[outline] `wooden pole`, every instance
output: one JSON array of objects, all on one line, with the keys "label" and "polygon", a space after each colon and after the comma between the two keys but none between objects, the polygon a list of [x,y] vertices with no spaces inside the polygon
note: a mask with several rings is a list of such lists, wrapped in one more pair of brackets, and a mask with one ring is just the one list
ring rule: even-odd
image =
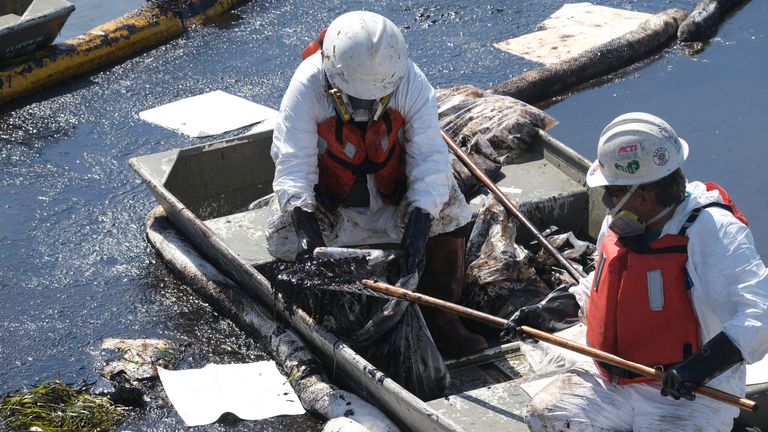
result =
[{"label": "wooden pole", "polygon": [[[500,328],[503,328],[507,320],[466,307],[387,284],[369,280],[362,280],[362,285],[375,291],[392,297],[442,309],[459,315]],[[644,365],[632,362],[611,354],[526,326],[521,326],[523,331],[539,340],[570,350],[641,375],[661,380],[664,378],[664,373]],[[695,392],[715,400],[729,404],[750,411],[756,411],[758,407],[754,401],[736,396],[707,386],[700,386]]]}]

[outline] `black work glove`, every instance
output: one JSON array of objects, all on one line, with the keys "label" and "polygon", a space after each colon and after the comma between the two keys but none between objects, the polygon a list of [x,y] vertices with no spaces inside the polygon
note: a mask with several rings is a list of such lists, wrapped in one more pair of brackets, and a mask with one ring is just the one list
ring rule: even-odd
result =
[{"label": "black work glove", "polygon": [[318,247],[326,247],[316,216],[313,212],[309,212],[299,207],[295,207],[291,212],[291,218],[293,222],[298,242],[296,260],[305,259],[311,257],[314,251]]},{"label": "black work glove", "polygon": [[425,266],[425,253],[426,245],[431,227],[431,218],[430,214],[421,208],[415,207],[410,213],[404,230],[401,242],[401,248],[404,252],[403,265],[397,286],[411,290],[415,289],[418,283],[418,279]]},{"label": "black work glove", "polygon": [[661,396],[670,396],[677,401],[681,398],[693,401],[695,397],[694,390],[743,360],[741,352],[724,332],[720,332],[687,359],[668,370],[665,375],[661,392]]},{"label": "black work glove", "polygon": [[545,298],[538,303],[523,307],[516,311],[505,325],[500,336],[501,340],[509,340],[513,335],[525,343],[537,343],[538,341],[520,329],[521,326],[527,326],[551,333],[568,328],[578,323],[578,312],[580,308],[575,296],[568,291],[568,286],[562,285],[553,291]]}]

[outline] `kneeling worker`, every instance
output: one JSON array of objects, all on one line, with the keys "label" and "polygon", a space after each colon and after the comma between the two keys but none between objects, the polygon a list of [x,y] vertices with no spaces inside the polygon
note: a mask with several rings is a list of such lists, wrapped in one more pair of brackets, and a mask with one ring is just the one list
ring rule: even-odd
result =
[{"label": "kneeling worker", "polygon": [[531,431],[559,430],[582,431],[680,431],[685,430],[730,431],[739,408],[703,396],[695,397],[694,390],[704,384],[736,395],[745,395],[745,364],[761,360],[768,351],[768,272],[756,250],[746,220],[723,189],[713,183],[687,182],[680,168],[688,154],[688,146],[663,119],[644,113],[627,113],[613,120],[600,134],[596,159],[585,178],[589,187],[604,187],[603,203],[610,209],[599,234],[596,270],[569,289],[558,289],[538,304],[522,308],[509,320],[505,331],[529,339],[518,329],[522,324],[548,331],[557,331],[579,319],[586,320],[588,345],[631,361],[666,371],[663,383],[599,362],[580,362],[535,395],[529,408],[528,421]]},{"label": "kneeling worker", "polygon": [[[276,168],[273,184],[274,196],[267,232],[268,251],[275,257],[291,260],[311,255],[315,248],[322,246],[348,246],[399,242],[406,256],[399,286],[421,292],[453,302],[459,301],[464,282],[464,237],[454,231],[469,223],[471,212],[451,173],[448,150],[439,131],[435,92],[424,75],[408,57],[405,41],[398,28],[389,20],[375,13],[356,11],[340,15],[303,54],[304,60],[295,72],[281,103],[271,151]],[[446,353],[457,356],[487,348],[485,339],[468,331],[455,315],[425,307],[423,313],[436,344]]]}]

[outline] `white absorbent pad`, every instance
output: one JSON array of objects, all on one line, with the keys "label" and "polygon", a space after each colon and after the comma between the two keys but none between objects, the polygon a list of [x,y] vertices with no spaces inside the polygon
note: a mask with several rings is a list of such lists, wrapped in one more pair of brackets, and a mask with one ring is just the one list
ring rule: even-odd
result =
[{"label": "white absorbent pad", "polygon": [[240,128],[273,119],[279,113],[273,109],[218,90],[165,104],[139,113],[140,118],[151,123],[171,129],[189,136],[197,138],[220,134]]},{"label": "white absorbent pad", "polygon": [[649,14],[594,5],[590,3],[571,3],[564,6],[539,25],[540,30],[494,44],[497,48],[539,63],[550,64],[565,60],[635,29],[644,21],[653,15]]},{"label": "white absorbent pad", "polygon": [[196,426],[214,423],[224,413],[229,412],[244,420],[258,420],[280,415],[301,415],[305,411],[287,379],[279,373],[274,361],[263,361],[254,363],[221,365],[210,364],[200,369],[192,369],[175,371],[158,368],[158,374],[167,395],[176,410],[187,426]]}]

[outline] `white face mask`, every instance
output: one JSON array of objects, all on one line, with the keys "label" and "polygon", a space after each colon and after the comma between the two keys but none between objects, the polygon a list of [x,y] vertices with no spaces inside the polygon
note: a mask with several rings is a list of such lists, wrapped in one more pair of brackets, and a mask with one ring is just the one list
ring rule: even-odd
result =
[{"label": "white face mask", "polygon": [[[668,213],[674,206],[669,206],[661,211],[648,222],[644,222],[634,213],[628,210],[622,210],[622,208],[630,198],[633,193],[637,190],[638,185],[633,185],[615,207],[607,209],[612,218],[608,228],[620,237],[628,237],[643,234],[647,225],[656,221]],[[604,198],[603,203],[607,202]]]}]

